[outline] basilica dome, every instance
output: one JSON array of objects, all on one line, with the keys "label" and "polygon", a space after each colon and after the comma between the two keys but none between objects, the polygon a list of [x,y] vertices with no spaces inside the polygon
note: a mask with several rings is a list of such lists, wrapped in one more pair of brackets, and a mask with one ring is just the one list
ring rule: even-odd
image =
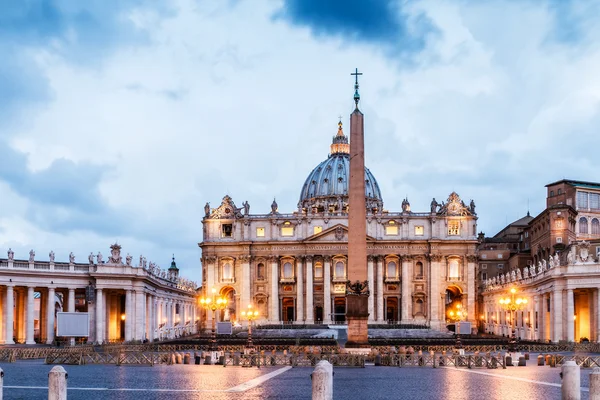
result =
[{"label": "basilica dome", "polygon": [[[347,212],[350,171],[350,163],[348,138],[344,135],[341,122],[338,123],[338,131],[333,140],[329,157],[315,167],[308,176],[302,188],[298,206],[301,211],[310,212],[322,212],[326,209],[332,213]],[[374,212],[383,208],[383,202],[378,183],[370,171],[365,166],[365,192],[367,209]]]}]

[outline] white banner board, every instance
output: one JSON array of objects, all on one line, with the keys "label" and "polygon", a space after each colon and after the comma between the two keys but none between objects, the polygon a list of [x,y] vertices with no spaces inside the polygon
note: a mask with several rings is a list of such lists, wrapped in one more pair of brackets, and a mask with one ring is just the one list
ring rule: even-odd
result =
[{"label": "white banner board", "polygon": [[68,337],[89,337],[89,314],[86,312],[57,312],[57,336]]}]

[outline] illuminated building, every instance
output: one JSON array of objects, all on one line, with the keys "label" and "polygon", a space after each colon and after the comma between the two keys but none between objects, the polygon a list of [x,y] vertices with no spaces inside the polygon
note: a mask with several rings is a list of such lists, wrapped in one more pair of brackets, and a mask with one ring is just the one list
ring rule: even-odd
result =
[{"label": "illuminated building", "polygon": [[[274,200],[269,214],[250,214],[247,201],[239,209],[231,197],[225,196],[218,207],[212,209],[207,203],[203,220],[202,261],[202,288],[218,288],[220,294],[229,298],[228,309],[222,312],[221,319],[236,320],[247,304],[253,303],[259,310],[259,323],[285,324],[345,323],[346,305],[348,219],[348,190],[349,170],[348,139],[340,122],[327,159],[317,165],[309,174],[301,189],[298,209],[282,214]],[[402,202],[401,211],[389,211],[385,209],[378,183],[369,169],[365,168],[365,196],[367,211],[367,270],[370,292],[368,300],[369,324],[390,322],[428,324],[435,329],[445,329],[448,309],[460,301],[468,313],[467,321],[475,322],[475,307],[476,221],[475,205],[472,200],[467,206],[454,191],[445,202],[432,201],[427,212],[414,212],[407,198]]]}]

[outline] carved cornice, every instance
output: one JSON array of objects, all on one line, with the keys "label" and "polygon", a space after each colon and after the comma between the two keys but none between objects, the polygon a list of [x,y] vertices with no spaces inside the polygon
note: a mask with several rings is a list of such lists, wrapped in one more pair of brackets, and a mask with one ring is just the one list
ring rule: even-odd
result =
[{"label": "carved cornice", "polygon": [[250,255],[242,255],[238,257],[238,258],[241,263],[248,263],[252,260],[252,256]]},{"label": "carved cornice", "polygon": [[367,261],[369,262],[373,262],[375,260],[376,256],[372,255],[367,255]]},{"label": "carved cornice", "polygon": [[208,263],[215,263],[217,261],[217,257],[215,256],[208,256],[204,257],[205,262]]},{"label": "carved cornice", "polygon": [[477,262],[477,256],[475,255],[468,255],[466,256],[467,262],[471,263],[473,262]]},{"label": "carved cornice", "polygon": [[323,257],[323,261],[329,263],[331,263],[332,259],[332,256],[326,255],[324,256]]},{"label": "carved cornice", "polygon": [[433,262],[441,262],[444,257],[443,255],[435,254],[429,254],[430,261]]},{"label": "carved cornice", "polygon": [[306,254],[305,259],[307,262],[311,262],[311,263],[313,262],[313,258],[315,258],[311,255],[307,255]]}]

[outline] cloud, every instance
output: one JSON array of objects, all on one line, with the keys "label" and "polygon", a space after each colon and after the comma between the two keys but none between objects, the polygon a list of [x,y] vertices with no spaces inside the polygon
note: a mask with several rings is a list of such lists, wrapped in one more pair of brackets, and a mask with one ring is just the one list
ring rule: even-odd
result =
[{"label": "cloud", "polygon": [[[82,255],[107,249],[117,238],[127,252],[143,254],[167,267],[174,251],[183,274],[198,279],[203,206],[207,201],[215,208],[226,193],[239,205],[248,199],[252,213],[267,213],[274,196],[282,213],[295,210],[302,184],[311,170],[326,158],[341,113],[347,134],[349,113],[353,110],[353,82],[350,72],[361,68],[361,109],[365,114],[367,165],[379,182],[387,209],[396,212],[407,195],[414,211],[427,211],[432,197],[444,201],[452,190],[477,203],[479,229],[491,235],[526,213],[528,198],[533,215],[545,205],[545,184],[562,178],[598,180],[596,154],[600,91],[600,45],[598,27],[587,22],[599,14],[571,2],[577,34],[558,41],[556,15],[549,2],[488,1],[484,2],[453,1],[375,2],[362,20],[316,3],[222,2],[179,0],[166,12],[144,3],[87,3],[50,2],[58,16],[55,22],[22,23],[23,38],[11,33],[0,35],[0,47],[16,56],[0,66],[2,79],[0,137],[0,248],[12,246],[25,254],[32,246],[45,253],[53,248]],[[418,31],[419,14],[430,28]],[[379,17],[381,26],[368,23]],[[79,48],[87,43],[95,51]]]},{"label": "cloud", "polygon": [[409,54],[423,49],[426,42],[426,36],[436,31],[427,16],[412,9],[405,2],[397,0],[374,0],[367,3],[360,0],[334,0],[330,1],[310,0],[284,0],[281,9],[275,14],[275,18],[282,18],[296,25],[309,27],[314,35],[318,37],[325,37],[329,36],[340,37],[348,44],[363,42],[375,44],[385,47],[386,51],[396,56]]}]

